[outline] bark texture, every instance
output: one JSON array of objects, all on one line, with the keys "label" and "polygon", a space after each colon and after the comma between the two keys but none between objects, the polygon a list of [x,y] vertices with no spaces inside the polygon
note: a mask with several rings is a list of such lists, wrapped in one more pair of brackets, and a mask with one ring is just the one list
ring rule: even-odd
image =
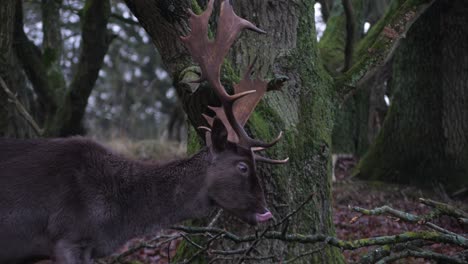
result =
[{"label": "bark texture", "polygon": [[[0,24],[0,77],[6,82],[8,89],[15,93],[24,106],[28,109],[31,95],[26,88],[25,79],[18,62],[14,49],[14,38],[16,1],[12,0],[4,1],[0,6],[0,16],[3,20]],[[11,103],[3,87],[0,87],[0,137],[30,137],[34,135],[33,131],[29,127],[19,114],[13,103]]]},{"label": "bark texture", "polygon": [[[290,232],[334,234],[334,230],[331,215],[330,150],[333,119],[333,81],[320,64],[316,47],[313,1],[261,0],[235,0],[235,8],[238,15],[247,19],[267,31],[268,35],[259,35],[249,32],[244,32],[226,61],[223,71],[223,81],[227,87],[231,86],[233,81],[237,81],[253,58],[258,55],[257,67],[261,77],[273,78],[277,75],[286,75],[290,79],[280,92],[269,93],[257,108],[248,123],[249,131],[257,137],[267,140],[274,138],[280,129],[286,133],[284,140],[268,152],[268,156],[279,157],[289,156],[291,161],[287,166],[258,166],[258,172],[263,180],[268,204],[274,215],[279,218],[292,210],[312,192],[316,193],[315,198],[296,218],[289,228]],[[192,125],[197,126],[202,124],[201,113],[206,111],[206,104],[215,102],[208,87],[188,84],[188,80],[196,78],[197,68],[193,66],[185,49],[178,38],[187,31],[187,15],[184,10],[191,5],[189,1],[180,1],[176,3],[168,0],[155,2],[134,0],[126,0],[127,4],[153,39],[171,73],[186,112]],[[310,246],[286,244],[278,241],[274,242],[261,242],[260,249],[267,254],[273,254],[285,259],[307,250]],[[315,255],[302,259],[307,263],[342,263],[342,255],[335,249],[328,247]],[[225,214],[217,225],[239,233],[254,232],[253,229]],[[183,248],[179,258],[190,257],[189,247]],[[192,137],[190,148],[196,148],[198,140]],[[195,11],[201,11],[197,3],[192,0],[192,6]]]},{"label": "bark texture", "polygon": [[466,39],[468,32],[468,7],[465,1],[459,0],[452,1],[442,0],[436,2],[415,24],[397,52],[394,66],[393,85],[394,97],[382,130],[375,143],[360,164],[357,173],[361,178],[367,179],[426,185],[441,183],[452,189],[468,185],[468,98],[468,43]]}]

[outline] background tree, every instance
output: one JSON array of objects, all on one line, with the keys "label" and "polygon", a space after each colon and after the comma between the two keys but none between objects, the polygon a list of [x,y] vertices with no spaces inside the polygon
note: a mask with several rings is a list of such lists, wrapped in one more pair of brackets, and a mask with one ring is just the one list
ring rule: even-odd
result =
[{"label": "background tree", "polygon": [[[391,62],[379,69],[377,74],[360,84],[357,90],[348,96],[344,102],[339,107],[336,114],[332,140],[333,144],[333,153],[347,153],[359,156],[363,155],[375,137],[381,125],[387,107],[384,98],[386,90],[386,84],[390,76]],[[386,0],[373,1],[361,0],[354,1],[344,0],[352,5],[349,19],[347,16],[343,4],[339,3],[334,5],[323,36],[319,42],[320,55],[327,70],[333,76],[337,76],[347,68],[346,64],[357,60],[368,46],[369,38],[364,38],[367,33],[380,32],[381,28],[374,30],[374,26],[387,10],[390,1]],[[390,15],[401,4],[394,0],[392,6],[388,11]],[[352,48],[348,52],[345,48],[350,44]],[[347,23],[352,22],[351,33]]]},{"label": "background tree", "polygon": [[405,183],[414,183],[427,186],[441,183],[450,187],[454,190],[468,185],[467,173],[468,127],[467,91],[468,87],[468,44],[465,38],[468,33],[468,7],[464,1],[453,1],[439,0],[416,23],[402,43],[401,47],[396,52],[393,73],[392,91],[394,92],[392,103],[382,129],[374,144],[360,163],[357,172],[360,178]]},{"label": "background tree", "polygon": [[61,24],[60,15],[61,1],[41,1],[43,32],[42,47],[38,47],[26,36],[24,29],[22,1],[16,1],[15,29],[14,34],[16,46],[15,51],[30,82],[38,99],[38,119],[44,128],[46,136],[78,134],[84,133],[81,122],[88,99],[98,75],[105,54],[111,41],[111,37],[107,30],[107,24],[110,13],[110,3],[106,1],[97,1],[89,0],[85,3],[82,15],[81,24],[82,36],[81,40],[79,58],[75,68],[74,75],[69,85],[67,84],[61,68],[61,61],[63,50],[63,45],[61,31],[59,25]]},{"label": "background tree", "polygon": [[[95,136],[108,138],[113,136],[137,138],[138,139],[163,135],[180,140],[184,139],[185,116],[178,103],[170,78],[162,67],[159,55],[155,49],[148,46],[149,39],[146,33],[132,17],[126,5],[117,0],[112,1],[112,6],[97,7],[90,1],[73,0],[71,1],[13,1],[2,7],[5,13],[1,19],[8,22],[2,25],[5,32],[2,45],[5,57],[0,66],[9,72],[1,75],[7,82],[7,87],[18,95],[17,100],[21,102],[48,136],[83,134],[86,128]],[[30,137],[36,135],[29,124],[24,121],[13,103],[6,103],[10,98],[0,89],[1,100],[4,100],[0,130],[5,136]],[[107,14],[87,14],[91,9],[100,9]],[[110,42],[105,49],[96,43],[102,40]],[[94,38],[93,34],[97,34],[105,39]],[[98,17],[87,20],[88,15]]]}]

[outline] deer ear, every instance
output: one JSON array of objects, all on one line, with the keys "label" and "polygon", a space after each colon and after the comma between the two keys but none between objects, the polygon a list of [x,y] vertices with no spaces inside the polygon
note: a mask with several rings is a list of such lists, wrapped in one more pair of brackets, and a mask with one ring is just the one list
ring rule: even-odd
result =
[{"label": "deer ear", "polygon": [[220,119],[216,118],[215,118],[213,122],[211,134],[211,146],[216,152],[220,152],[226,149],[228,136],[227,131],[224,125]]}]

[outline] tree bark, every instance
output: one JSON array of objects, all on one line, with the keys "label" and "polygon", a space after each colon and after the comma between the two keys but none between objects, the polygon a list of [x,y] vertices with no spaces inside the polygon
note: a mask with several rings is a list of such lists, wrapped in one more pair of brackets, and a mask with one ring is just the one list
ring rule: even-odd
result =
[{"label": "tree bark", "polygon": [[415,24],[397,52],[394,66],[393,85],[394,97],[387,117],[374,145],[360,163],[357,172],[359,178],[404,183],[412,183],[426,186],[436,183],[444,183],[450,190],[468,185],[468,115],[468,45],[466,38],[468,34],[468,7],[463,0],[440,0],[435,3]]},{"label": "tree bark", "polygon": [[[16,1],[12,0],[8,0],[0,5],[0,16],[2,19],[2,23],[0,23],[0,76],[5,82],[9,90],[16,94],[18,99],[27,107],[29,106],[30,96],[26,88],[25,80],[19,65],[14,49],[14,38]],[[35,134],[28,125],[20,116],[13,103],[11,103],[3,87],[0,87],[0,137],[30,137]]]},{"label": "tree bark", "polygon": [[[292,3],[287,0],[239,0],[234,3],[238,15],[247,19],[267,31],[268,35],[258,35],[245,31],[232,50],[223,70],[223,80],[226,86],[231,86],[245,70],[247,65],[257,56],[260,75],[272,78],[276,75],[286,75],[290,79],[281,92],[271,93],[262,101],[248,122],[249,131],[257,137],[267,140],[274,138],[279,130],[285,131],[285,139],[267,154],[276,157],[290,156],[290,164],[283,166],[257,166],[264,183],[266,196],[271,210],[279,219],[301,203],[311,192],[315,192],[315,198],[290,225],[290,230],[295,232],[335,234],[331,218],[330,150],[333,119],[333,82],[319,62],[315,38],[314,11],[314,2],[302,0]],[[215,102],[209,89],[203,85],[190,85],[188,81],[196,77],[197,71],[178,37],[187,33],[187,17],[186,8],[190,6],[190,1],[173,2],[168,0],[152,2],[137,0],[125,0],[128,5],[152,38],[173,78],[181,100],[191,123],[195,127],[204,124],[201,115],[206,109],[206,104]],[[282,260],[307,250],[311,246],[286,244],[281,242],[269,243],[265,241],[260,248],[264,253],[277,255]],[[343,258],[338,250],[327,247],[322,251],[302,261],[309,263],[343,263]],[[217,224],[238,233],[255,232],[251,228],[226,215]],[[198,5],[192,0],[194,12],[200,11]],[[190,146],[198,145],[191,139]]]}]

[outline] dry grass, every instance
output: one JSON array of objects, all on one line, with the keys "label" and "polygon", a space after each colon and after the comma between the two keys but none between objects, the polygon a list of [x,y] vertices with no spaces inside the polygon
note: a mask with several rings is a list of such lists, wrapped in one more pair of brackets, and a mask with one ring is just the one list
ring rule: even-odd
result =
[{"label": "dry grass", "polygon": [[117,152],[129,157],[146,160],[167,160],[185,157],[186,155],[186,145],[182,143],[175,142],[166,140],[155,140],[149,139],[137,141],[134,141],[127,138],[118,138],[116,137],[104,142],[105,145]]}]

